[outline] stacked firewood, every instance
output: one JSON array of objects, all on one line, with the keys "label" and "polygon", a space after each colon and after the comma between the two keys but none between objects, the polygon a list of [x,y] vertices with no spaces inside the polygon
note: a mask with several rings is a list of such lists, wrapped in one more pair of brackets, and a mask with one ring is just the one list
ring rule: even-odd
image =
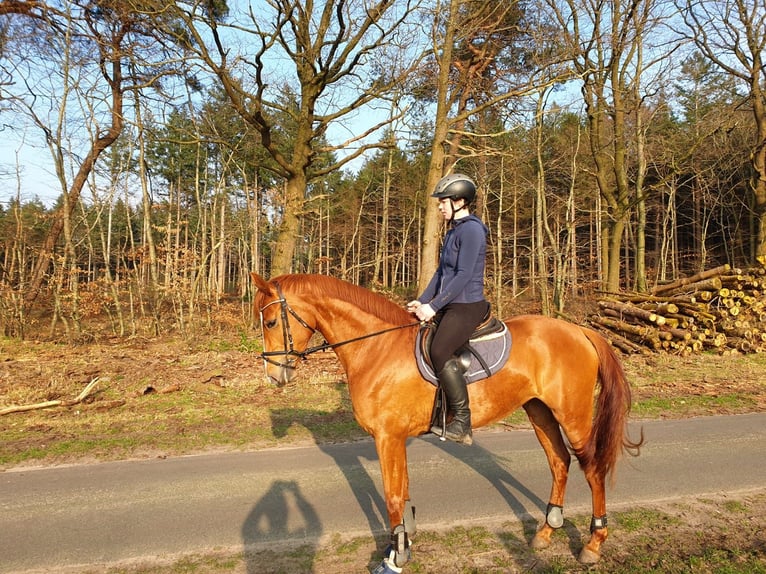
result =
[{"label": "stacked firewood", "polygon": [[657,351],[685,355],[712,350],[724,354],[766,352],[766,259],[759,258],[760,265],[746,269],[734,269],[727,265],[704,271],[693,276],[657,286],[649,293],[627,293],[606,295],[598,302],[599,310],[588,318],[590,325],[603,333],[614,346],[627,353],[647,353]]}]

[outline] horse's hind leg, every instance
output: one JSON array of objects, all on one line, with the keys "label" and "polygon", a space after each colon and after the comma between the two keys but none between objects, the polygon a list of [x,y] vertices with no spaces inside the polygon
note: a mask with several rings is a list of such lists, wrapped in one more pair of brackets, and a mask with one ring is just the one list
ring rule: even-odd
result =
[{"label": "horse's hind leg", "polygon": [[588,542],[583,548],[579,556],[579,561],[584,564],[594,564],[600,560],[600,547],[608,537],[606,510],[605,477],[601,472],[596,469],[584,469],[584,473],[591,490],[593,514],[590,527],[591,536]]},{"label": "horse's hind leg", "polygon": [[[563,438],[561,428],[548,407],[539,400],[535,399],[524,405],[538,438],[546,453],[553,478],[553,481],[545,523],[536,534],[530,545],[535,548],[546,548],[549,544],[553,531],[563,524],[562,510],[571,456]],[[608,535],[606,513],[605,474],[594,463],[588,468],[582,468],[591,491],[593,515],[590,527],[591,537],[579,554],[579,561],[584,564],[594,564],[600,560],[600,548]],[[581,446],[580,435],[570,434],[568,436],[575,451]],[[572,424],[568,430],[572,431]]]},{"label": "horse's hind leg", "polygon": [[531,542],[531,546],[538,549],[547,547],[555,529],[560,528],[563,524],[563,505],[571,458],[570,454],[563,439],[558,422],[553,415],[549,407],[536,398],[526,403],[524,407],[538,439],[545,452],[552,475],[552,484],[546,516],[546,521],[536,534]]},{"label": "horse's hind leg", "polygon": [[[584,564],[594,564],[600,560],[600,547],[608,537],[606,510],[605,479],[606,473],[595,461],[585,462],[581,457],[580,464],[591,491],[592,505],[592,519],[590,527],[591,537],[579,554],[579,561]],[[563,428],[575,453],[583,452],[583,441],[582,436],[593,431],[588,420],[582,422],[579,432],[576,432],[576,425],[570,423],[567,427]],[[586,434],[581,429],[588,429]],[[559,430],[559,439],[561,435]]]}]

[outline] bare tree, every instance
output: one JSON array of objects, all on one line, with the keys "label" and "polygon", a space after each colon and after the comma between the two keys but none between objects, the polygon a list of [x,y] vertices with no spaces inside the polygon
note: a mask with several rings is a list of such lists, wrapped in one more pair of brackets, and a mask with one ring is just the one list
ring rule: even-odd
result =
[{"label": "bare tree", "polygon": [[603,201],[604,209],[601,225],[601,255],[604,271],[603,283],[607,290],[619,290],[623,237],[630,223],[630,213],[638,194],[632,177],[631,149],[636,141],[633,128],[641,106],[641,98],[637,95],[641,77],[672,49],[672,45],[665,46],[650,63],[640,50],[662,16],[661,3],[656,0],[599,0],[593,3],[576,0],[546,0],[553,16],[559,22],[561,42],[568,48],[572,65],[579,80],[587,115],[587,130],[593,165],[593,175]]},{"label": "bare tree", "polygon": [[750,184],[754,212],[758,227],[753,255],[766,255],[766,79],[764,55],[766,51],[766,3],[762,0],[732,0],[712,1],[686,0],[681,6],[686,23],[691,32],[690,36],[702,54],[727,74],[741,81],[747,88],[747,100],[751,107],[755,130],[751,154],[752,174]]},{"label": "bare tree", "polygon": [[[448,10],[436,7],[433,26],[431,88],[435,111],[427,189],[433,189],[440,178],[451,170],[460,159],[474,153],[463,146],[475,136],[487,137],[492,134],[477,134],[470,131],[469,120],[487,110],[499,109],[513,100],[535,91],[538,85],[552,82],[549,73],[554,75],[560,71],[553,64],[544,72],[533,78],[532,54],[546,50],[549,44],[533,42],[531,29],[539,29],[537,39],[544,39],[543,30],[551,30],[540,21],[533,21],[529,13],[535,12],[521,1],[499,2],[491,0],[450,0]],[[424,288],[437,266],[440,231],[440,220],[436,203],[430,201],[426,206],[425,226],[420,267],[420,289]]]},{"label": "bare tree", "polygon": [[[158,67],[150,74],[148,61],[164,51],[154,42],[145,42],[152,31],[151,19],[147,17],[148,3],[103,0],[66,3],[62,9],[56,4],[37,2],[7,2],[0,5],[0,16],[21,15],[35,21],[42,39],[19,44],[13,53],[3,52],[5,58],[22,60],[28,58],[27,50],[38,48],[45,51],[39,61],[54,62],[59,58],[67,65],[49,66],[48,73],[61,73],[77,66],[82,68],[82,73],[67,73],[58,77],[67,91],[89,102],[82,108],[95,114],[83,120],[92,132],[82,155],[75,154],[64,131],[68,104],[54,88],[43,98],[33,90],[22,91],[34,80],[16,67],[22,89],[12,96],[15,107],[30,116],[44,135],[54,161],[64,200],[42,245],[25,294],[27,304],[33,303],[39,293],[59,238],[69,223],[83,190],[101,154],[116,141],[124,126],[125,118],[123,103],[125,92],[152,85],[161,73]],[[36,110],[42,99],[58,110],[59,126],[53,125]],[[138,76],[125,73],[129,61],[143,71]],[[45,74],[34,69],[31,74]],[[70,182],[68,174],[74,172]]]},{"label": "bare tree", "polygon": [[[271,263],[271,273],[291,271],[309,183],[339,169],[368,150],[386,144],[368,143],[367,138],[391,122],[390,116],[382,119],[358,117],[401,83],[419,57],[404,23],[417,5],[417,0],[380,0],[371,3],[358,0],[331,0],[321,3],[291,0],[268,0],[262,4],[268,13],[234,14],[227,21],[228,11],[217,11],[209,5],[175,3],[178,12],[185,22],[189,38],[187,46],[216,77],[236,110],[260,135],[262,144],[275,160],[275,173],[285,181],[285,202]],[[330,127],[341,122],[350,122],[361,119],[362,129],[349,128],[351,134],[348,140],[335,144],[320,144]],[[277,119],[279,115],[291,117],[293,132],[288,146]],[[341,151],[351,152],[320,167],[316,161],[318,155]],[[296,95],[296,106],[287,105],[282,95],[291,90]],[[243,46],[256,46],[254,53],[246,53]]]}]

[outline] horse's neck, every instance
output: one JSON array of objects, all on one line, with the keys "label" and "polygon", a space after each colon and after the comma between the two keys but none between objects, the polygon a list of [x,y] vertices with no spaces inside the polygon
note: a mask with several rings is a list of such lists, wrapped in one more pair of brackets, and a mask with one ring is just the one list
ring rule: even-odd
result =
[{"label": "horse's neck", "polygon": [[382,320],[370,312],[352,305],[343,301],[330,299],[323,307],[317,327],[319,331],[330,344],[335,344],[371,334],[391,327],[392,325]]},{"label": "horse's neck", "polygon": [[368,376],[368,366],[375,355],[383,351],[380,338],[385,331],[395,326],[381,319],[374,314],[363,309],[354,307],[343,301],[332,301],[322,307],[322,312],[318,318],[317,328],[329,344],[335,345],[333,349],[345,373],[350,393],[359,388],[358,382],[364,381],[365,385],[374,384],[375,378]]}]

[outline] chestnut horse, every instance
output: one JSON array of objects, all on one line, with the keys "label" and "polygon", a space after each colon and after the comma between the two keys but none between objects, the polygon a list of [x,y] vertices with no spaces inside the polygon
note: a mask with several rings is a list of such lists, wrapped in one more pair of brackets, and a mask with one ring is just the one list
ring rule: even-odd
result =
[{"label": "chestnut horse", "polygon": [[[360,426],[373,437],[380,463],[392,543],[376,573],[398,572],[410,557],[409,538],[414,532],[414,517],[409,502],[406,439],[429,432],[436,388],[419,374],[414,355],[417,326],[414,316],[393,302],[364,288],[324,275],[284,275],[268,281],[253,272],[252,277],[257,291],[253,305],[260,315],[264,344],[263,358],[268,376],[280,385],[294,378],[297,360],[321,348],[333,348],[345,371],[354,414]],[[632,397],[622,366],[608,342],[597,332],[562,320],[525,314],[507,321],[513,343],[508,363],[493,376],[468,386],[473,427],[481,427],[500,420],[518,408],[523,407],[546,454],[553,479],[545,521],[530,543],[536,548],[548,547],[553,531],[563,525],[562,511],[571,457],[563,432],[584,473],[592,493],[591,537],[578,556],[582,563],[594,563],[599,559],[601,546],[607,537],[605,483],[623,450],[637,455],[644,436],[633,442],[627,435],[626,425]],[[318,331],[327,342],[319,347],[306,348],[313,333]]]}]

